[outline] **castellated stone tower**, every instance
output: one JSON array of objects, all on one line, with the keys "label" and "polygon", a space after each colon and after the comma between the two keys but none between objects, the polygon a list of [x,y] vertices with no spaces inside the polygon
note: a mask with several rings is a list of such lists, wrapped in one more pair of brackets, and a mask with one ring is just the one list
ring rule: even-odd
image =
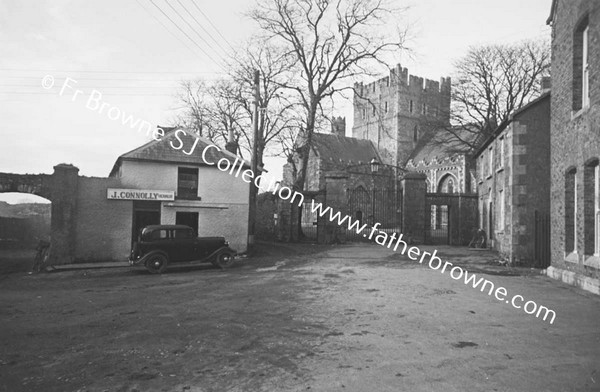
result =
[{"label": "castellated stone tower", "polygon": [[378,149],[385,163],[400,166],[404,166],[415,146],[428,130],[449,124],[451,81],[449,77],[441,78],[439,82],[408,74],[408,69],[397,65],[389,75],[369,84],[355,83],[354,105],[354,122],[352,130],[352,137],[363,139],[370,139]]}]

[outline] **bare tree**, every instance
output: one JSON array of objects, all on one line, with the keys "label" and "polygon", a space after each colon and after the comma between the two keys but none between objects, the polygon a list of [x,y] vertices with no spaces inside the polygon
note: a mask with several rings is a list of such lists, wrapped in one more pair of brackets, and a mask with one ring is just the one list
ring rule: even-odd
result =
[{"label": "bare tree", "polygon": [[228,79],[222,79],[209,83],[203,80],[182,81],[178,97],[179,103],[183,105],[184,111],[176,120],[177,125],[182,125],[199,135],[207,138],[218,145],[226,142],[231,131],[238,141],[242,133],[248,126],[249,120],[245,108],[240,104],[242,88]]},{"label": "bare tree", "polygon": [[385,0],[260,0],[257,6],[250,14],[265,33],[266,39],[283,46],[295,62],[292,71],[296,74],[284,86],[294,92],[299,102],[303,125],[301,137],[301,146],[298,150],[300,157],[300,162],[294,188],[300,191],[304,190],[309,151],[316,125],[324,112],[324,105],[338,93],[346,89],[352,89],[352,83],[357,76],[363,77],[375,74],[371,70],[373,65],[383,63],[382,55],[403,49],[404,34],[399,32],[396,39],[391,39],[381,32],[384,26],[398,26],[391,20],[399,14],[393,10]]},{"label": "bare tree", "polygon": [[[290,99],[289,95],[285,92],[284,87],[289,81],[290,76],[289,69],[291,65],[290,58],[282,49],[275,46],[261,46],[250,46],[238,60],[229,67],[233,83],[238,84],[243,90],[242,94],[238,95],[239,103],[245,110],[251,120],[253,110],[254,90],[254,73],[257,69],[260,75],[259,114],[258,122],[259,138],[257,145],[257,163],[260,168],[263,164],[263,158],[266,153],[274,156],[278,155],[281,147],[280,141],[286,137],[292,137],[290,130],[294,129],[297,123],[295,113],[296,102]],[[248,127],[242,135],[249,147],[253,141],[252,128]]]},{"label": "bare tree", "polygon": [[549,74],[550,66],[550,47],[546,42],[527,41],[510,45],[489,45],[471,48],[466,55],[458,60],[455,64],[456,75],[453,77],[451,117],[452,126],[445,126],[446,131],[456,140],[471,148],[476,148],[478,144],[492,133],[499,127],[503,127],[507,123],[512,112],[521,107],[540,94],[540,78]]},{"label": "bare tree", "polygon": [[232,134],[239,147],[239,153],[244,157],[250,157],[253,143],[252,119],[254,100],[254,69],[259,70],[260,74],[259,127],[260,138],[257,143],[258,150],[257,163],[261,167],[266,149],[271,146],[272,155],[277,155],[279,135],[292,125],[294,103],[285,96],[283,86],[289,77],[287,57],[275,48],[262,46],[247,46],[249,48],[228,65],[230,75],[226,78],[211,82],[200,80],[182,82],[178,98],[184,109],[184,114],[177,119],[178,124],[184,125],[198,134],[207,138],[217,144],[225,144]]}]

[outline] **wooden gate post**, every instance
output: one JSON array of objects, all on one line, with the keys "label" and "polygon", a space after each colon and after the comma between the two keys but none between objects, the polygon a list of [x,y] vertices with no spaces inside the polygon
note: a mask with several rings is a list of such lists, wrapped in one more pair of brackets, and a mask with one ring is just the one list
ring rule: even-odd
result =
[{"label": "wooden gate post", "polygon": [[425,210],[426,204],[426,192],[427,190],[426,175],[422,173],[407,173],[402,180],[402,232],[405,237],[410,236],[415,243],[423,244],[425,240],[425,219],[428,215]]}]

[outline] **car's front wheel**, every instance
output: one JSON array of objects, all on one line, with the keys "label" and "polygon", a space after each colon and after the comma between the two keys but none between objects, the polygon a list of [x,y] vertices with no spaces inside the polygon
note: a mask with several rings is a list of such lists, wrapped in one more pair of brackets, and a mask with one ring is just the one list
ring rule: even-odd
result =
[{"label": "car's front wheel", "polygon": [[225,251],[220,252],[216,257],[216,263],[220,268],[224,269],[232,266],[235,260],[235,256],[233,252],[225,250]]},{"label": "car's front wheel", "polygon": [[160,274],[165,270],[168,263],[168,259],[166,255],[161,253],[157,253],[149,256],[145,263],[146,269],[150,272],[154,274]]}]

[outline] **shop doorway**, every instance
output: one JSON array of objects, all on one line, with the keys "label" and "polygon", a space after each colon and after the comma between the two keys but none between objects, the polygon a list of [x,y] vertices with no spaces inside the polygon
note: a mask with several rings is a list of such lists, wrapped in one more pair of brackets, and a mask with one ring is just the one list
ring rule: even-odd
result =
[{"label": "shop doorway", "polygon": [[186,225],[192,227],[196,236],[198,235],[199,213],[197,212],[176,212],[176,224]]},{"label": "shop doorway", "polygon": [[161,202],[138,201],[134,201],[133,206],[132,238],[132,243],[138,240],[141,229],[149,225],[157,225],[161,223],[160,221],[161,211],[160,212]]}]

